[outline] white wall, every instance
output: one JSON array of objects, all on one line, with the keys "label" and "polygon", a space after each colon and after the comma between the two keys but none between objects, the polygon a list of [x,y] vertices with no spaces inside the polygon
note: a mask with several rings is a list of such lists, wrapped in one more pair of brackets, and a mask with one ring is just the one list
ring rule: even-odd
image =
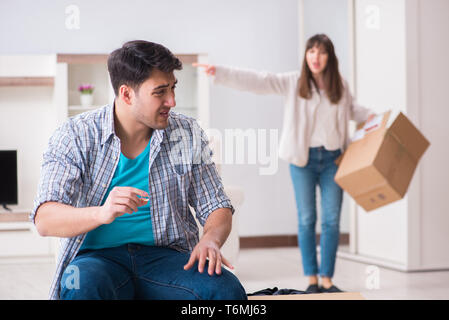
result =
[{"label": "white wall", "polygon": [[[210,62],[280,72],[299,68],[298,53],[298,13],[296,0],[239,0],[217,1],[196,0],[146,1],[131,0],[126,2],[94,1],[22,1],[0,1],[0,40],[4,45],[0,46],[0,54],[108,53],[126,41],[139,38],[161,43],[176,53],[208,53]],[[225,184],[242,186],[245,191],[245,201],[239,214],[240,224],[239,231],[242,236],[276,234],[296,234],[297,226],[294,198],[286,163],[279,162],[279,173],[271,176],[259,176],[259,165],[223,165],[222,170]],[[20,207],[30,208],[34,197],[42,151],[53,128],[44,125],[53,107],[39,101],[48,101],[51,89],[15,88],[17,94],[25,93],[37,101],[25,110],[17,106],[7,97],[9,89],[2,88],[0,99],[1,124],[6,123],[0,130],[0,145],[6,142],[19,148],[19,157],[26,159],[26,166],[19,163],[19,178],[25,177],[26,187],[20,187]],[[210,127],[222,130],[229,128],[240,128],[281,129],[282,115],[282,98],[273,96],[258,96],[212,85],[210,95]],[[76,4],[80,10],[80,30],[70,30],[66,28],[66,6]],[[17,123],[18,130],[10,131],[12,123]]]},{"label": "white wall", "polygon": [[336,54],[339,61],[339,68],[342,76],[347,79],[350,77],[350,64],[352,63],[350,60],[350,37],[348,0],[303,0],[304,19],[303,23],[304,29],[305,42],[312,36],[319,33],[324,33],[331,39],[334,45]]},{"label": "white wall", "polygon": [[449,115],[449,104],[447,94],[449,67],[449,39],[448,35],[449,25],[449,0],[419,0],[417,6],[419,14],[419,27],[417,37],[419,41],[419,50],[417,54],[419,59],[418,80],[419,87],[420,125],[426,136],[432,144],[423,158],[421,166],[421,205],[422,217],[419,222],[421,238],[420,257],[420,264],[422,268],[449,268],[449,251],[446,244],[449,243],[449,204],[447,200],[449,193],[449,170],[447,166],[449,155],[448,141],[449,129],[447,122]]},{"label": "white wall", "polygon": [[357,249],[359,254],[376,259],[380,262],[392,263],[395,267],[405,270],[449,269],[449,252],[446,247],[449,240],[448,228],[449,224],[449,205],[446,198],[449,190],[449,171],[446,164],[449,153],[447,146],[449,107],[447,96],[447,76],[449,72],[449,43],[447,35],[449,28],[449,0],[356,0],[356,47],[357,89],[359,102],[370,104],[379,112],[388,108],[402,111],[410,118],[431,143],[418,166],[404,199],[368,213],[359,208],[357,217],[358,229]]},{"label": "white wall", "polygon": [[[355,2],[356,52],[356,77],[357,97],[360,104],[370,106],[377,114],[391,107],[394,110],[400,110],[407,114],[406,101],[406,85],[405,8],[404,0],[359,0]],[[359,207],[357,218],[358,230],[358,253],[368,256],[381,257],[387,260],[405,264],[406,260],[407,235],[406,231],[407,221],[407,195],[404,199],[389,205],[368,213]],[[374,22],[376,14],[372,12],[379,9],[379,26]]]}]

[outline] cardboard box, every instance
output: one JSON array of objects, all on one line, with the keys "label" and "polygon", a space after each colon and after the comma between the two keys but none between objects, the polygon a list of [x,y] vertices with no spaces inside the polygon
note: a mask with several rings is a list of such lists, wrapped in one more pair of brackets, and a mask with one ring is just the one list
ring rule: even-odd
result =
[{"label": "cardboard box", "polygon": [[389,111],[377,116],[357,130],[350,144],[341,159],[335,178],[336,183],[344,190],[362,207],[367,211],[375,209],[403,198],[405,194],[420,159],[431,143],[426,139],[406,116],[400,112],[395,116]]},{"label": "cardboard box", "polygon": [[340,293],[329,293],[307,294],[302,294],[280,295],[253,296],[248,296],[248,300],[366,300],[360,293],[354,292],[342,292]]}]

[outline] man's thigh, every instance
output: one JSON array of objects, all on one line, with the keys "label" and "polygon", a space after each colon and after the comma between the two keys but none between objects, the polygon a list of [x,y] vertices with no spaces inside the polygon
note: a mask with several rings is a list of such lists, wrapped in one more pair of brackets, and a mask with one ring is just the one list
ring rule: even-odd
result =
[{"label": "man's thigh", "polygon": [[64,300],[93,299],[134,299],[134,286],[132,277],[126,267],[107,256],[102,255],[100,250],[93,250],[77,256],[66,268],[60,282],[61,286],[60,298]]},{"label": "man's thigh", "polygon": [[190,257],[189,253],[183,253],[169,248],[153,247],[145,247],[142,251],[137,260],[136,273],[137,278],[136,287],[136,297],[139,299],[162,299],[175,300],[179,299],[188,300],[193,299],[210,300],[214,299],[221,300],[238,300],[247,298],[245,291],[237,278],[230,272],[223,268],[220,275],[215,274],[211,276],[207,273],[207,261],[203,273],[198,272],[198,262],[189,270],[182,269]]}]

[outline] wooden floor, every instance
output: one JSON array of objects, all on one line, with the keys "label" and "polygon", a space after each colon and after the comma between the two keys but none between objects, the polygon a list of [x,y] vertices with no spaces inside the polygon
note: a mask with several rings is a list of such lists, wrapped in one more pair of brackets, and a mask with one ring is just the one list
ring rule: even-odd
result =
[{"label": "wooden floor", "polygon": [[[429,272],[419,272],[407,273],[379,267],[378,288],[369,281],[370,272],[369,265],[345,259],[337,258],[334,282],[337,286],[346,291],[360,292],[365,299],[449,299],[449,271]],[[267,288],[277,287],[304,290],[307,285],[307,279],[303,276],[299,250],[293,247],[284,248],[256,249],[242,249],[235,265],[235,273],[242,283],[248,293]],[[49,287],[55,267],[54,263],[43,262],[34,264],[26,263],[0,264],[0,299],[47,299]]]}]

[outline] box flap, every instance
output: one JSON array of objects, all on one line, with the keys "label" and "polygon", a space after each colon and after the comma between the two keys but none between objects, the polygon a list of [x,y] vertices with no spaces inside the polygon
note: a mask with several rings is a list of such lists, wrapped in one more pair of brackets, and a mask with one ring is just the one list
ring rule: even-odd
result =
[{"label": "box flap", "polygon": [[362,139],[367,135],[377,130],[386,128],[391,112],[392,111],[387,111],[387,112],[376,115],[372,120],[363,122],[357,126],[355,133],[353,134],[351,138],[351,142],[354,142]]},{"label": "box flap", "polygon": [[400,144],[397,139],[387,132],[381,147],[380,148],[374,164],[377,169],[385,178],[396,191],[399,195],[404,196],[407,190],[418,162],[416,161],[404,145]]},{"label": "box flap", "polygon": [[417,163],[430,144],[430,143],[424,136],[406,116],[401,112],[400,112],[391,125],[388,129],[387,133],[392,135],[407,151],[415,161]]}]

